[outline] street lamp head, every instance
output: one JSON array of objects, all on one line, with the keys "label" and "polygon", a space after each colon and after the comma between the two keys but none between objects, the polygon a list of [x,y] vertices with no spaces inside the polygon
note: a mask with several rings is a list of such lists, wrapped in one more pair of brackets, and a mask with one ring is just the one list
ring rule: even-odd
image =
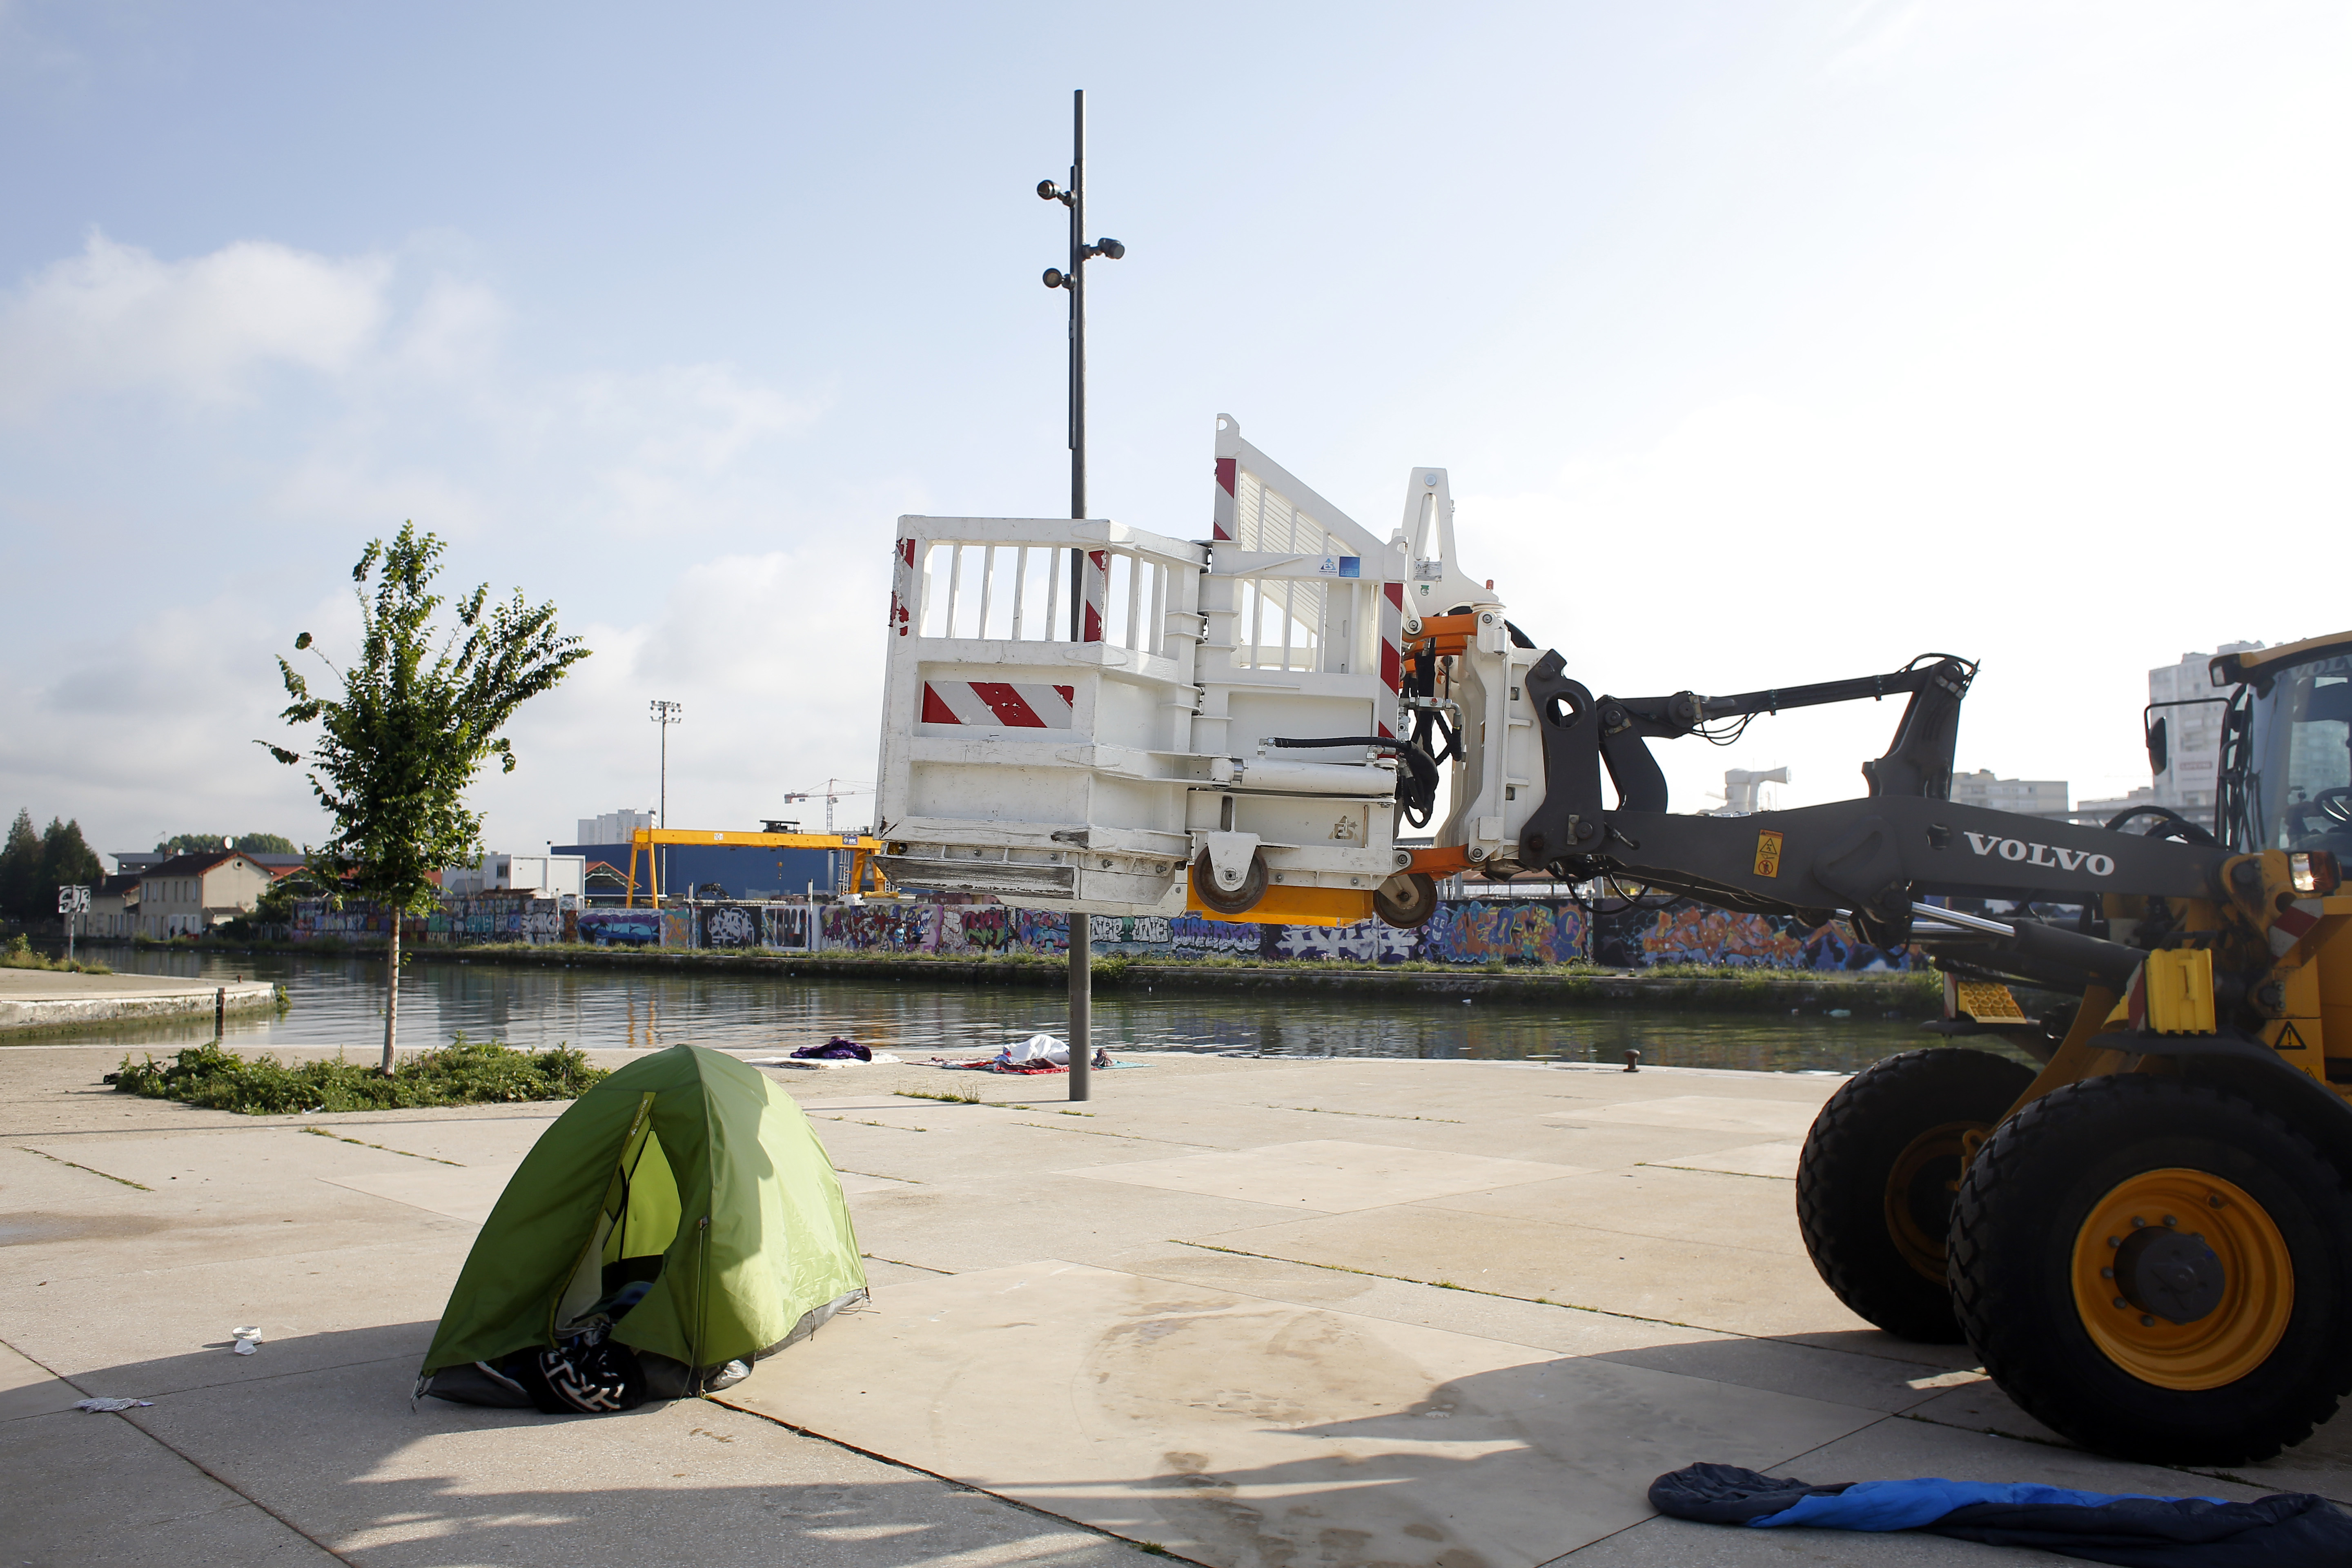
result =
[{"label": "street lamp head", "polygon": [[1042,280],[1045,286],[1050,289],[1059,289],[1067,287],[1071,279],[1058,268],[1049,268],[1044,271]]},{"label": "street lamp head", "polygon": [[1113,260],[1123,258],[1125,248],[1122,243],[1113,238],[1107,237],[1097,240],[1090,249],[1090,254],[1100,255]]},{"label": "street lamp head", "polygon": [[1050,201],[1056,200],[1067,201],[1067,196],[1055,183],[1050,180],[1040,181],[1035,188],[1037,195],[1042,199]]}]

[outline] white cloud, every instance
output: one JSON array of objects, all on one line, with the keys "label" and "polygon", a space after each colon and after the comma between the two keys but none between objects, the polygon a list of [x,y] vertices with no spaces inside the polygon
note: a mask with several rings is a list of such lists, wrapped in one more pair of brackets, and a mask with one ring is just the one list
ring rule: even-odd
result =
[{"label": "white cloud", "polygon": [[156,389],[205,402],[230,401],[245,392],[251,372],[270,363],[324,372],[342,371],[373,343],[385,318],[392,262],[382,256],[333,259],[268,241],[240,241],[188,260],[170,261],[94,232],[82,252],[39,271],[0,302],[0,411],[20,416],[71,395]]}]

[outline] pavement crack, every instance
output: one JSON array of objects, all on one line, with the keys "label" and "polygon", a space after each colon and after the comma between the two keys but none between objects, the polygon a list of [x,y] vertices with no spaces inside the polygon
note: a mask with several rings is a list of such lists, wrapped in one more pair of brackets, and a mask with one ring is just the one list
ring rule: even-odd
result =
[{"label": "pavement crack", "polygon": [[303,1132],[363,1147],[465,1169],[461,1163],[414,1152],[338,1134],[321,1127],[313,1125],[299,1129]]},{"label": "pavement crack", "polygon": [[1269,1102],[1255,1102],[1262,1108],[1287,1111],[1339,1115],[1364,1118],[1455,1124],[1464,1124],[1461,1119],[1352,1110],[1331,1108],[1279,1105]]},{"label": "pavement crack", "polygon": [[27,1146],[18,1145],[19,1150],[68,1167],[82,1171],[137,1190],[152,1193],[157,1190],[142,1184],[47,1153],[43,1151]]}]

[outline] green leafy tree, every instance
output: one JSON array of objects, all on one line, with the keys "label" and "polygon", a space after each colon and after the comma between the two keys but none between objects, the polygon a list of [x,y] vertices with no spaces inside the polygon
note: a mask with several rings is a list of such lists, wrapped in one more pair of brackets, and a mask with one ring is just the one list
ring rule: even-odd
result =
[{"label": "green leafy tree", "polygon": [[0,849],[0,913],[17,920],[32,918],[37,899],[36,887],[39,877],[42,839],[34,826],[28,809],[20,809]]},{"label": "green leafy tree", "polygon": [[105,876],[103,863],[86,843],[77,820],[62,822],[53,818],[43,837],[35,894],[37,904],[50,913],[55,911],[57,889],[68,885],[96,886]]},{"label": "green leafy tree", "polygon": [[156,845],[156,853],[173,855],[231,848],[251,854],[291,855],[299,852],[297,846],[286,837],[269,833],[249,833],[236,836],[215,834],[178,834]]},{"label": "green leafy tree", "polygon": [[[481,816],[466,808],[462,795],[493,754],[508,773],[517,765],[510,742],[499,732],[523,701],[555,686],[589,651],[578,637],[559,635],[554,605],[528,605],[519,588],[509,601],[492,603],[484,584],[453,605],[454,626],[436,624],[446,600],[430,590],[446,544],[432,533],[418,534],[411,522],[390,542],[371,541],[352,572],[362,625],[358,660],[341,670],[319,656],[341,689],[341,699],[317,695],[288,660],[278,660],[290,704],[280,714],[289,724],[320,726],[308,753],[260,742],[281,763],[306,767],[316,796],[333,820],[333,833],[310,863],[385,910],[390,917],[383,1071],[393,1071],[396,1030],[401,914],[429,910],[437,893],[432,874],[446,867],[479,863]],[[307,631],[294,640],[297,651],[312,648]]]},{"label": "green leafy tree", "polygon": [[289,839],[282,836],[269,833],[248,833],[235,837],[233,846],[236,849],[250,854],[290,855],[299,852],[297,846]]}]

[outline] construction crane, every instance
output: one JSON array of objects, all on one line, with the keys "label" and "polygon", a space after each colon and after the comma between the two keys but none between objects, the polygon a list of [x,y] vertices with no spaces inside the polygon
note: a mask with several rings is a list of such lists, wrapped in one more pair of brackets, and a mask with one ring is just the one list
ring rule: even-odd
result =
[{"label": "construction crane", "polygon": [[782,798],[788,804],[803,802],[820,798],[824,800],[825,808],[824,828],[827,833],[835,831],[835,805],[837,800],[858,795],[871,795],[876,792],[874,784],[829,778],[822,790],[786,793]]}]

